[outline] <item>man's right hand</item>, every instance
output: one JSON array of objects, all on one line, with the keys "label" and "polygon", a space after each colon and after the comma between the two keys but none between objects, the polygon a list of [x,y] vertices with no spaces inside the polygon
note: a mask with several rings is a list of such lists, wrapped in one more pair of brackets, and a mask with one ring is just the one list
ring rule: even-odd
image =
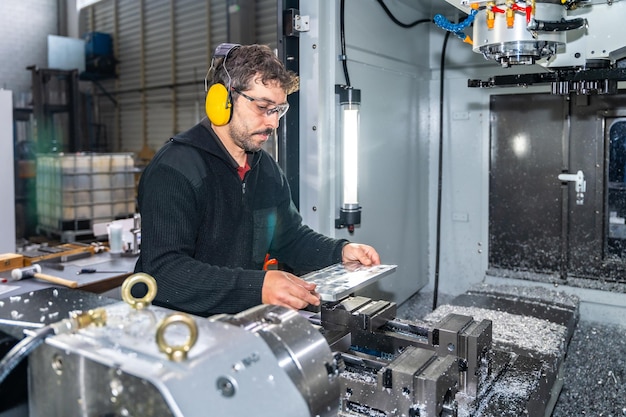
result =
[{"label": "man's right hand", "polygon": [[296,309],[302,309],[311,304],[316,306],[320,304],[320,300],[319,295],[315,292],[316,284],[307,282],[292,274],[282,271],[276,270],[266,271],[264,282],[262,288],[262,303],[278,305]]}]

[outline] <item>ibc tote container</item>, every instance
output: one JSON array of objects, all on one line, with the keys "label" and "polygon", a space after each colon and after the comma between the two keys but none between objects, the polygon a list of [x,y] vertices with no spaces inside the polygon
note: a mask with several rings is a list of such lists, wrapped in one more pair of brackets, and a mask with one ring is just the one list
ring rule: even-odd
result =
[{"label": "ibc tote container", "polygon": [[36,194],[38,221],[38,229],[43,232],[59,235],[66,241],[72,241],[74,236],[92,234],[92,224],[112,221],[116,219],[132,217],[135,212],[135,167],[132,153],[87,153],[65,154],[37,154],[36,187]]}]

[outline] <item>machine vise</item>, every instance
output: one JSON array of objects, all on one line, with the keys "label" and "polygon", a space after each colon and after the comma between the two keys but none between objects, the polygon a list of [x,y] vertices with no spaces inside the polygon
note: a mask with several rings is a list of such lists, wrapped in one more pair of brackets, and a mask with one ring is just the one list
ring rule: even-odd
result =
[{"label": "machine vise", "polygon": [[341,412],[350,415],[382,416],[399,415],[411,417],[420,416],[457,416],[457,404],[461,401],[465,404],[475,402],[489,374],[489,355],[491,350],[492,324],[490,320],[475,321],[470,317],[451,313],[434,326],[394,318],[397,312],[396,303],[385,301],[374,301],[366,297],[352,296],[338,302],[322,304],[319,314],[312,316],[310,320],[321,324],[321,330],[333,352],[340,356],[340,374]]}]

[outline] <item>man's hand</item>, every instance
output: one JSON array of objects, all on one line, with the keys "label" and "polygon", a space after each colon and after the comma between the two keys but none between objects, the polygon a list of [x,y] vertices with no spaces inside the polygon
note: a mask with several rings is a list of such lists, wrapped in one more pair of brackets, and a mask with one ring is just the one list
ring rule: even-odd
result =
[{"label": "man's hand", "polygon": [[316,306],[320,304],[320,300],[319,295],[315,292],[316,284],[307,282],[296,276],[283,271],[274,270],[266,272],[264,282],[262,288],[262,303],[269,304],[279,305],[296,309],[302,309],[311,304]]},{"label": "man's hand", "polygon": [[363,265],[367,266],[378,265],[380,264],[380,257],[376,250],[372,247],[368,245],[353,243],[349,243],[343,247],[342,254],[342,263],[355,262],[359,262]]}]

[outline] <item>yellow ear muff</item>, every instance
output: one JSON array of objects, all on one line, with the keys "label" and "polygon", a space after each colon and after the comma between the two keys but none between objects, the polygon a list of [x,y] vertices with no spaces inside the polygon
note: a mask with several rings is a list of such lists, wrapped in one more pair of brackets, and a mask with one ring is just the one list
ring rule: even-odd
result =
[{"label": "yellow ear muff", "polygon": [[206,96],[206,102],[205,107],[207,116],[212,123],[217,126],[223,126],[229,123],[232,115],[232,105],[229,92],[223,84],[214,84],[209,89]]}]

